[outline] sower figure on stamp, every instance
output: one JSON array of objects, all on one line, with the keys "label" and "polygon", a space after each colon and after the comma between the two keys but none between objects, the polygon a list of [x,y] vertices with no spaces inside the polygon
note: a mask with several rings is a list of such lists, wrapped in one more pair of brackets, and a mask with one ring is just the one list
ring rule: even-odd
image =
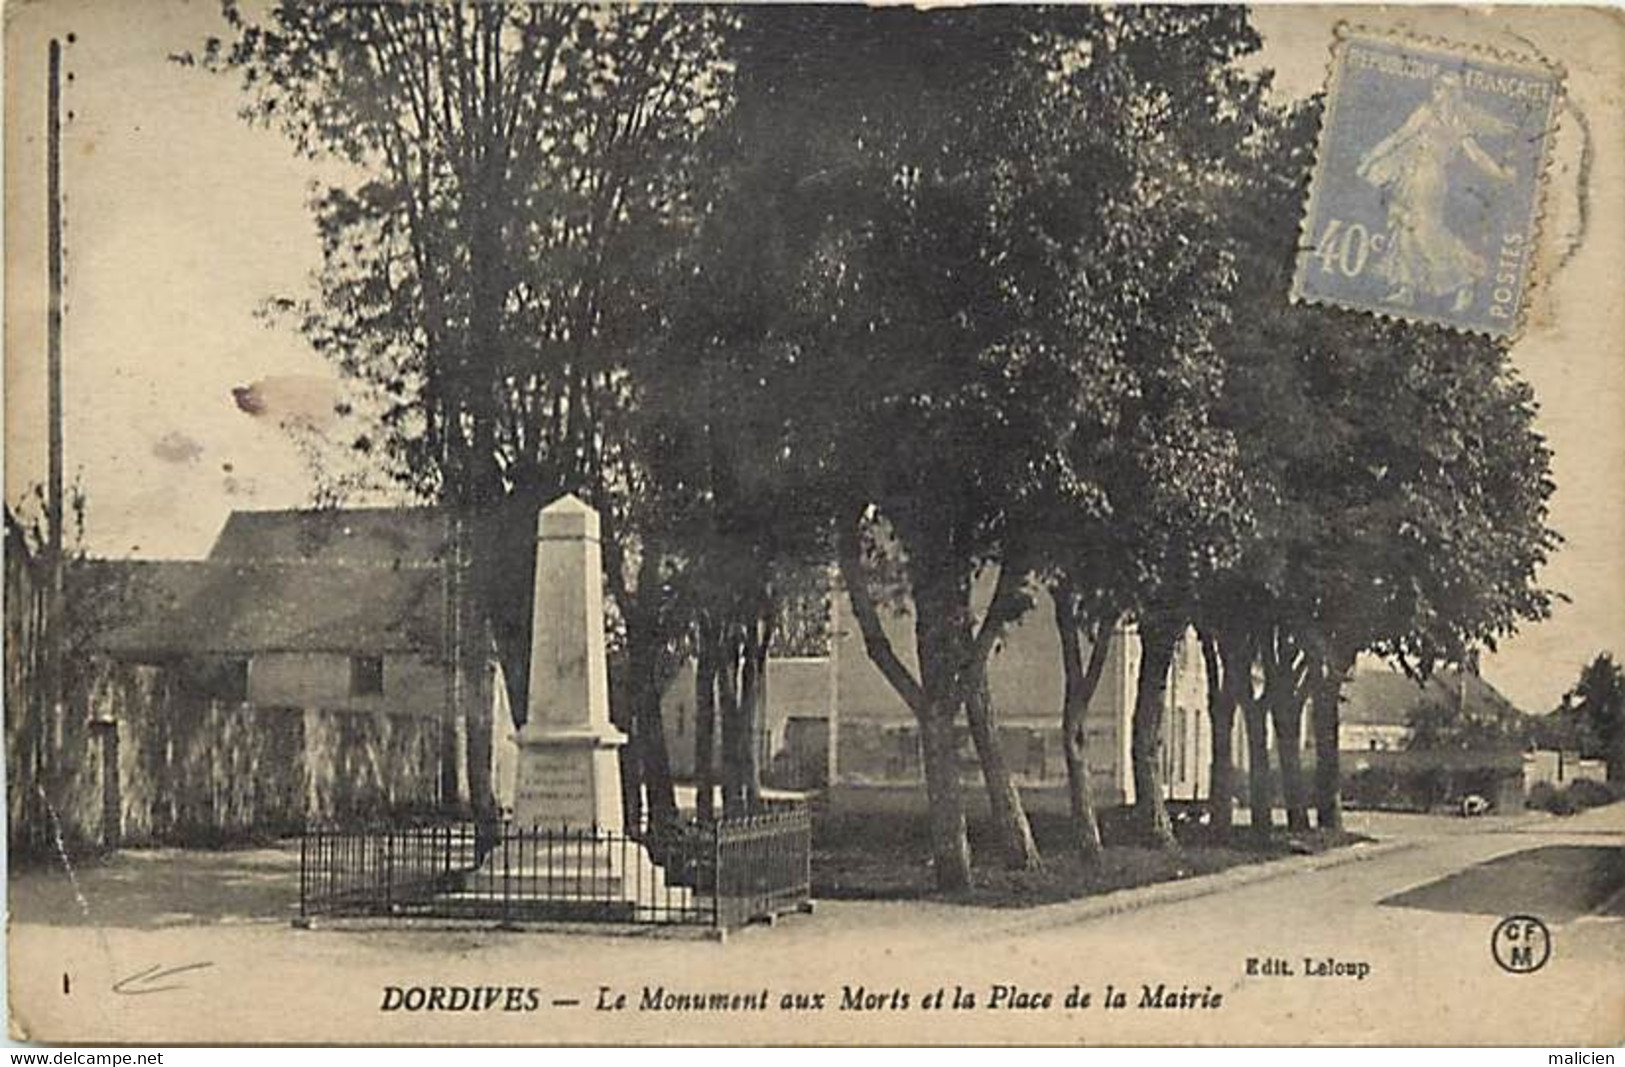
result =
[{"label": "sower figure on stamp", "polygon": [[1436,298],[1455,292],[1452,310],[1460,313],[1471,307],[1474,285],[1487,275],[1487,260],[1447,227],[1445,212],[1449,167],[1462,156],[1488,177],[1504,183],[1514,179],[1514,170],[1497,162],[1478,144],[1476,137],[1511,134],[1515,127],[1473,106],[1462,98],[1461,78],[1452,72],[1439,76],[1429,99],[1421,104],[1400,127],[1379,142],[1360,160],[1357,176],[1383,190],[1388,213],[1389,247],[1377,265],[1378,274],[1396,287],[1384,300],[1409,307],[1419,294]]}]

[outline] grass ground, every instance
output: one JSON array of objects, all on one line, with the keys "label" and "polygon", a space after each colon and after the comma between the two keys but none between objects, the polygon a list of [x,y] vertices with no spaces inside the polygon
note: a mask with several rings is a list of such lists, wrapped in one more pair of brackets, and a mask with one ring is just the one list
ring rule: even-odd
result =
[{"label": "grass ground", "polygon": [[1625,848],[1607,845],[1565,845],[1546,846],[1500,856],[1383,900],[1385,905],[1445,912],[1503,916],[1517,913],[1532,914],[1560,923],[1598,911],[1609,916],[1625,914]]},{"label": "grass ground", "polygon": [[967,790],[968,828],[973,858],[973,886],[966,892],[949,895],[937,893],[932,878],[920,790],[845,788],[832,791],[815,810],[812,865],[813,895],[825,899],[915,900],[935,899],[986,907],[1023,907],[1085,897],[1132,887],[1192,877],[1293,854],[1316,853],[1370,839],[1354,833],[1275,834],[1267,847],[1255,847],[1242,831],[1229,843],[1215,840],[1209,828],[1190,822],[1178,827],[1181,847],[1170,852],[1136,845],[1121,810],[1101,813],[1105,850],[1097,862],[1085,868],[1071,846],[1069,814],[1051,790],[1030,795],[1028,814],[1045,865],[1038,871],[1005,870],[982,797]]}]

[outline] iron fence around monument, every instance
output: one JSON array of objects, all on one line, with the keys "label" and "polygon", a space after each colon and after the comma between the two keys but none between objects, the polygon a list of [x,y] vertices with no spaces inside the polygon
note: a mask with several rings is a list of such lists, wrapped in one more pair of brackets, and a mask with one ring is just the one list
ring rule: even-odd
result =
[{"label": "iron fence around monument", "polygon": [[695,819],[629,832],[566,826],[482,825],[469,821],[314,828],[300,839],[299,917],[304,924],[321,917],[382,917],[487,921],[508,924],[568,921],[673,924],[730,928],[810,907],[811,820],[806,806],[781,803],[750,815],[703,821]]}]

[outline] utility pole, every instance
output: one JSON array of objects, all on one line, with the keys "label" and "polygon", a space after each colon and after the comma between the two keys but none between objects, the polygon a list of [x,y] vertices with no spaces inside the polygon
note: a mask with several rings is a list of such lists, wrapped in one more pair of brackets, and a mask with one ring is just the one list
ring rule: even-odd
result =
[{"label": "utility pole", "polygon": [[[48,416],[47,555],[48,577],[45,636],[45,684],[43,698],[42,730],[61,716],[64,696],[63,671],[63,523],[63,410],[62,367],[63,285],[61,162],[61,42],[54,38],[49,42],[47,110],[47,202],[48,288],[47,345],[48,370]],[[45,731],[42,741],[51,735]]]}]

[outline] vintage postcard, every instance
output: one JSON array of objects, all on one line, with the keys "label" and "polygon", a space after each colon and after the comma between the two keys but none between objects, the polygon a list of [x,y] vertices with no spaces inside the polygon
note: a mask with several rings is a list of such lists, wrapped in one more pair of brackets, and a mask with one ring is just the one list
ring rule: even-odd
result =
[{"label": "vintage postcard", "polygon": [[5,730],[9,1033],[34,1044],[1415,1045],[1617,1046],[1625,1036],[1625,309],[1616,296],[1625,254],[1625,17],[1583,7],[617,5],[131,0],[19,0],[5,7]]}]

